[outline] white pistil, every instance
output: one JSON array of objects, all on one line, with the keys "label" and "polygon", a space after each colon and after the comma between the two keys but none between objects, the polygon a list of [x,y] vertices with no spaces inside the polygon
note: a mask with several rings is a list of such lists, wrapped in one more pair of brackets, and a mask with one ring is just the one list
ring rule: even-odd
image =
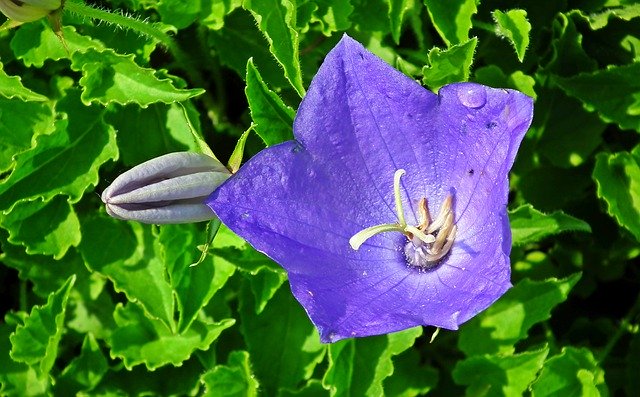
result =
[{"label": "white pistil", "polygon": [[422,268],[431,268],[450,251],[455,239],[457,228],[452,210],[453,201],[452,196],[447,196],[441,205],[438,215],[432,222],[429,212],[426,199],[422,198],[419,204],[419,210],[421,221],[418,226],[407,225],[402,204],[401,189],[400,185],[401,177],[405,174],[405,170],[401,169],[395,172],[393,186],[395,206],[398,223],[384,224],[369,227],[357,233],[349,239],[349,243],[354,250],[358,250],[362,244],[370,238],[380,233],[389,232],[399,232],[404,234],[409,240],[405,247],[405,254],[410,265]]}]

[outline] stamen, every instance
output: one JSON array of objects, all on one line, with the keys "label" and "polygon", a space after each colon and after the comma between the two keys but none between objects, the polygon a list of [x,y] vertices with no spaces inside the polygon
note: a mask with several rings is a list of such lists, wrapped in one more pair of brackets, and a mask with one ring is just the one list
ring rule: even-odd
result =
[{"label": "stamen", "polygon": [[447,196],[441,205],[440,210],[435,220],[429,226],[425,232],[428,234],[431,234],[442,227],[446,219],[447,214],[451,211],[452,203],[452,196]]},{"label": "stamen", "polygon": [[419,202],[419,206],[418,206],[421,222],[419,226],[418,225],[418,229],[423,230],[424,230],[428,227],[431,222],[430,214],[429,214],[427,201],[426,198],[421,198]]}]

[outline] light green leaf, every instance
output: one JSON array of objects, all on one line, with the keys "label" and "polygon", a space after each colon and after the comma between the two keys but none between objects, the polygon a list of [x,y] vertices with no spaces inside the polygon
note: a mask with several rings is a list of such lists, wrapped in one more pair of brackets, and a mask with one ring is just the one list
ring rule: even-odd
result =
[{"label": "light green leaf", "polygon": [[270,90],[264,82],[260,74],[254,65],[251,58],[247,64],[246,86],[245,91],[254,124],[255,130],[268,147],[288,140],[293,139],[293,119],[295,115],[295,111],[281,100],[276,93]]},{"label": "light green leaf", "polygon": [[47,134],[54,130],[54,117],[51,104],[39,102],[25,102],[16,99],[11,100],[0,97],[0,137],[0,173],[7,171],[14,165],[13,157],[22,152],[31,148],[33,142],[38,135]]},{"label": "light green leaf", "polygon": [[[627,21],[640,17],[640,4],[633,3],[623,5],[620,7],[614,7],[606,9],[599,13],[592,13],[588,15],[582,15],[589,23],[592,30],[598,30],[607,26],[610,19],[616,18]],[[574,11],[577,13],[580,11]]]},{"label": "light green leaf", "polygon": [[303,32],[307,32],[309,23],[318,23],[323,34],[328,37],[334,32],[343,31],[347,30],[351,25],[350,16],[354,9],[349,0],[299,0],[295,3],[297,7],[296,14],[297,27]]},{"label": "light green leaf", "polygon": [[56,259],[62,258],[70,247],[79,245],[81,239],[80,228],[80,223],[74,210],[67,200],[66,196],[59,195],[47,202],[42,202],[40,198],[27,202],[21,202],[14,206],[9,214],[0,218],[0,226],[8,230],[10,234],[8,241],[14,244],[19,244],[26,247],[26,253],[35,254],[51,255]]},{"label": "light green leaf", "polygon": [[523,245],[539,241],[548,236],[569,231],[574,231],[591,232],[590,226],[585,222],[566,214],[561,211],[556,211],[550,214],[545,214],[537,210],[527,203],[509,212],[509,217],[511,226],[513,245]]},{"label": "light green leaf", "polygon": [[157,6],[157,10],[163,22],[174,26],[178,29],[183,29],[187,27],[197,20],[202,10],[203,2],[200,0],[195,1],[171,0],[161,0]]},{"label": "light green leaf", "polygon": [[130,302],[138,302],[151,317],[159,319],[169,329],[175,329],[173,291],[167,280],[166,270],[160,252],[160,248],[155,236],[151,232],[151,226],[143,226],[137,223],[128,223],[110,218],[95,216],[81,221],[83,237],[79,249],[86,264],[90,269],[103,275],[113,282],[116,291],[124,293]]},{"label": "light green leaf", "polygon": [[107,49],[99,51],[90,49],[85,52],[72,54],[72,70],[81,71],[83,75],[79,82],[83,89],[81,99],[86,104],[96,102],[106,105],[112,103],[126,104],[135,103],[143,107],[160,102],[167,104],[184,101],[204,93],[203,89],[177,89],[169,79],[158,77],[153,69],[143,68],[136,64],[132,55],[120,55],[111,50]]},{"label": "light green leaf", "polygon": [[[115,107],[105,116],[105,120],[118,131],[117,139],[121,154],[120,159],[126,166],[134,166],[158,156],[177,151],[197,151],[199,146],[195,143],[181,105],[177,103],[169,105],[160,103],[150,105],[144,109],[134,105],[130,105],[122,107]],[[188,114],[190,115],[190,121],[195,122],[195,128],[199,130],[200,126],[197,117],[191,117],[192,112],[198,114],[190,103],[186,102]]]},{"label": "light green leaf", "polygon": [[7,75],[3,68],[3,65],[0,61],[0,95],[8,99],[19,99],[25,101],[45,101],[49,98],[45,96],[37,93],[25,87],[22,83],[20,78],[16,76],[11,76]]},{"label": "light green leaf", "polygon": [[525,10],[517,9],[507,11],[506,14],[499,10],[495,10],[492,14],[496,24],[496,34],[507,39],[511,43],[515,50],[519,61],[523,62],[526,50],[529,44],[529,34],[531,30],[531,25],[527,19],[527,13]]},{"label": "light green leaf", "polygon": [[490,65],[477,69],[475,72],[475,81],[482,84],[488,85],[492,87],[509,88],[518,90],[531,97],[536,99],[537,95],[534,88],[536,81],[534,78],[520,71],[516,71],[507,76],[500,68],[495,65]]},{"label": "light green leaf", "polygon": [[206,26],[210,29],[219,30],[223,28],[225,20],[225,16],[229,14],[237,8],[241,6],[243,0],[224,0],[220,1],[212,1],[210,6],[211,8],[210,10],[206,10],[204,18],[201,23]]},{"label": "light green leaf", "polygon": [[229,355],[226,365],[218,365],[203,375],[201,380],[205,387],[204,397],[257,397],[259,385],[253,374],[252,375],[249,353],[245,351],[233,351]]},{"label": "light green leaf", "polygon": [[294,29],[295,26],[296,10],[293,3],[289,0],[244,0],[243,7],[252,13],[257,23],[259,28],[265,36],[269,44],[269,49],[273,55],[283,67],[285,76],[301,97],[305,95],[305,90],[303,86],[298,47],[299,43],[298,33]]},{"label": "light green leaf", "polygon": [[452,46],[446,50],[442,50],[436,47],[430,50],[428,56],[428,65],[423,67],[422,71],[424,76],[422,82],[425,85],[433,90],[437,90],[444,85],[455,82],[467,81],[468,80],[475,50],[477,43],[477,39],[473,38],[461,44]]},{"label": "light green leaf", "polygon": [[393,357],[403,352],[412,346],[417,338],[422,334],[422,327],[416,327],[399,332],[360,339],[343,340],[333,344],[329,345],[329,366],[323,378],[323,385],[330,390],[332,396],[383,396],[383,381],[394,372]]},{"label": "light green leaf", "polygon": [[552,75],[552,81],[564,90],[567,94],[580,100],[587,110],[596,112],[603,121],[616,123],[623,129],[631,129],[640,132],[640,81],[637,77],[640,73],[640,63],[631,63],[633,64],[619,66],[613,65],[605,69],[598,70],[592,73],[584,73],[566,78]]},{"label": "light green leaf", "polygon": [[64,37],[64,44],[49,26],[43,21],[40,23],[33,23],[22,25],[16,32],[11,42],[11,48],[17,58],[23,61],[26,66],[33,66],[41,68],[46,60],[54,60],[67,59],[72,54],[85,51],[89,49],[105,49],[104,45],[99,41],[87,36],[77,33],[75,27],[67,25],[62,27],[62,34]]},{"label": "light green leaf", "polygon": [[115,141],[115,131],[102,121],[103,111],[96,107],[88,107],[81,104],[73,91],[57,104],[58,111],[63,112],[61,119],[56,121],[56,130],[51,134],[38,136],[34,147],[17,155],[15,159],[16,166],[14,170],[0,185],[0,211],[6,211],[18,202],[41,197],[46,201],[59,194],[68,195],[70,202],[77,202],[89,187],[98,184],[98,168],[107,161],[117,157],[117,149]]},{"label": "light green leaf", "polygon": [[179,366],[197,350],[206,350],[221,333],[236,322],[232,319],[227,319],[217,322],[197,320],[193,322],[190,328],[181,333],[172,333],[162,322],[148,318],[140,307],[133,303],[129,303],[125,306],[118,306],[114,314],[117,327],[108,340],[111,350],[111,355],[120,358],[128,369],[139,364],[145,364],[150,371],[169,364]]},{"label": "light green leaf", "polygon": [[553,278],[543,281],[522,280],[485,311],[460,327],[458,346],[467,356],[483,354],[511,354],[515,351],[514,344],[526,337],[529,329],[534,325],[549,318],[552,309],[567,298],[570,291],[580,278],[581,274],[577,273],[561,280]]},{"label": "light green leaf", "polygon": [[467,386],[466,395],[471,396],[502,397],[514,397],[523,396],[528,387],[535,379],[538,372],[542,367],[549,350],[548,346],[541,349],[513,355],[507,355],[497,354],[491,355],[473,356],[457,363],[452,374],[454,381],[458,384]]},{"label": "light green leaf", "polygon": [[245,131],[242,134],[236,143],[233,151],[230,156],[227,167],[233,175],[238,171],[240,167],[244,157],[244,152],[246,141],[250,133],[254,128],[253,124]]},{"label": "light green leaf", "polygon": [[88,391],[94,388],[101,380],[108,371],[108,363],[101,351],[98,343],[92,334],[86,334],[81,348],[80,355],[76,357],[66,366],[57,380],[54,390],[56,395],[63,395],[72,396],[81,391]]},{"label": "light green leaf", "polygon": [[[183,332],[190,326],[200,311],[235,272],[235,266],[223,261],[214,261],[213,256],[208,256],[196,266],[191,266],[200,256],[197,245],[204,242],[205,234],[193,224],[187,225],[163,225],[159,237],[159,241],[162,246],[165,267],[169,275],[169,279],[176,297],[179,315],[178,331]],[[196,241],[199,236],[203,241]]]},{"label": "light green leaf", "polygon": [[45,395],[49,386],[49,377],[37,374],[35,369],[26,364],[13,361],[10,357],[11,345],[9,336],[14,330],[16,326],[11,321],[12,314],[6,314],[5,321],[0,326],[0,395],[11,397],[39,397]]},{"label": "light green leaf", "polygon": [[477,11],[476,0],[450,0],[446,1],[436,0],[423,0],[428,10],[432,23],[446,44],[450,46],[462,43],[467,42],[469,38],[469,32],[472,27],[472,17]]},{"label": "light green leaf", "polygon": [[[240,311],[240,328],[249,351],[255,374],[266,395],[275,395],[275,391],[281,388],[293,388],[303,380],[310,378],[317,364],[321,362],[324,356],[325,346],[320,343],[319,336],[300,305],[293,297],[288,287],[281,287],[260,315],[255,314],[252,294],[244,287],[242,291],[242,297]],[[271,340],[275,343],[264,343]],[[286,341],[286,343],[278,343],[278,341]]]},{"label": "light green leaf", "polygon": [[532,386],[532,396],[568,396],[572,395],[579,396],[608,396],[607,386],[605,382],[604,371],[600,368],[591,351],[585,348],[577,348],[569,346],[564,348],[560,354],[552,357],[546,361],[538,378]]},{"label": "light green leaf", "polygon": [[596,163],[593,173],[593,178],[597,185],[597,195],[607,203],[608,213],[615,218],[618,223],[630,231],[640,241],[640,145],[631,152],[622,152],[611,154],[599,153],[596,158]]},{"label": "light green leaf", "polygon": [[52,368],[58,353],[59,344],[64,330],[63,326],[69,293],[75,281],[75,276],[71,276],[59,290],[49,296],[45,305],[33,307],[30,314],[25,320],[23,325],[19,325],[10,337],[12,346],[10,355],[13,360],[27,364],[35,368],[40,375],[47,375]]},{"label": "light green leaf", "polygon": [[393,357],[393,374],[385,379],[383,384],[385,394],[390,396],[403,397],[414,397],[427,395],[429,391],[434,390],[438,384],[439,374],[436,369],[427,365],[421,364],[422,359],[419,354],[417,349],[409,349],[398,355]]},{"label": "light green leaf", "polygon": [[389,15],[391,32],[394,40],[396,44],[399,44],[401,31],[402,27],[402,23],[404,19],[405,14],[409,9],[409,3],[413,1],[410,0],[389,0]]}]

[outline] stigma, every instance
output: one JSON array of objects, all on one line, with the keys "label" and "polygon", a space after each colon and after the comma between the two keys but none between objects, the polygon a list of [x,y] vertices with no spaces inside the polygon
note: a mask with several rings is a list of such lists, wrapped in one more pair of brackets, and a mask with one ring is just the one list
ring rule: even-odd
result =
[{"label": "stigma", "polygon": [[437,266],[449,253],[454,243],[457,230],[453,208],[453,198],[450,194],[442,201],[438,214],[432,219],[426,198],[422,198],[419,203],[420,224],[414,226],[406,224],[402,202],[400,183],[401,177],[405,174],[405,170],[401,169],[394,173],[394,197],[398,223],[376,225],[365,229],[355,234],[348,242],[355,251],[367,240],[377,234],[385,232],[401,232],[407,239],[403,251],[408,265],[423,270],[428,270]]}]

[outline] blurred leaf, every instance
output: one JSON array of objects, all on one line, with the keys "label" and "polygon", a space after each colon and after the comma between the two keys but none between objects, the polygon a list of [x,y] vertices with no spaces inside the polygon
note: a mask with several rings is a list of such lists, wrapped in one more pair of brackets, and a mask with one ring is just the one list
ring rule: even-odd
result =
[{"label": "blurred leaf", "polygon": [[20,77],[7,75],[3,69],[3,65],[0,61],[0,95],[8,99],[19,99],[26,102],[31,101],[45,101],[49,98],[45,96],[37,93],[27,88],[23,85]]},{"label": "blurred leaf", "polygon": [[293,139],[293,119],[295,115],[295,111],[290,107],[285,105],[275,92],[271,91],[264,82],[260,74],[254,65],[251,58],[247,64],[246,86],[245,91],[251,113],[252,118],[255,124],[254,129],[263,140],[268,147],[285,141]]},{"label": "blurred leaf", "polygon": [[552,26],[553,36],[551,44],[552,52],[551,58],[544,67],[544,72],[551,73],[561,76],[571,76],[583,72],[591,72],[598,68],[597,62],[590,58],[583,49],[583,35],[578,32],[574,20],[564,14],[559,13],[554,20]]},{"label": "blurred leaf", "polygon": [[72,55],[72,70],[81,71],[83,76],[78,82],[83,88],[81,99],[86,105],[95,101],[104,105],[112,103],[126,104],[135,103],[143,107],[160,102],[167,104],[184,101],[204,93],[203,89],[177,89],[169,79],[158,77],[153,69],[143,68],[136,64],[132,55],[120,55],[111,50],[107,49],[99,51],[90,49],[85,52],[77,52]]},{"label": "blurred leaf", "polygon": [[229,356],[226,365],[218,365],[203,375],[202,380],[206,388],[203,395],[209,397],[258,397],[258,392],[259,384],[252,374],[249,354],[245,351],[233,351]]},{"label": "blurred leaf", "polygon": [[561,353],[548,359],[545,363],[537,380],[532,386],[532,396],[567,396],[571,395],[580,396],[607,396],[608,392],[604,376],[604,371],[600,368],[592,353],[586,348],[577,348],[569,346],[562,349]]},{"label": "blurred leaf", "polygon": [[537,210],[527,203],[509,212],[509,216],[512,232],[513,245],[523,245],[539,241],[548,236],[569,231],[574,231],[591,232],[590,225],[583,221],[566,214],[561,211],[556,211],[550,214],[545,214]]},{"label": "blurred leaf", "polygon": [[402,25],[403,19],[404,21],[405,14],[409,9],[409,3],[413,0],[389,0],[389,16],[391,31],[395,44],[399,44]]},{"label": "blurred leaf", "polygon": [[161,0],[157,6],[157,10],[163,22],[172,25],[179,29],[182,29],[187,27],[197,20],[202,10],[203,2],[200,0],[195,1],[171,0]]},{"label": "blurred leaf", "polygon": [[33,307],[30,314],[25,320],[23,325],[19,325],[10,337],[12,347],[10,355],[13,360],[27,364],[35,368],[40,375],[47,375],[52,369],[58,353],[59,344],[64,330],[63,326],[69,293],[75,281],[75,276],[71,276],[59,290],[49,296],[45,305]]},{"label": "blurred leaf", "polygon": [[314,379],[310,379],[304,386],[297,390],[285,389],[281,389],[278,395],[280,397],[327,397],[330,395],[328,390],[323,387],[321,381]]},{"label": "blurred leaf", "polygon": [[531,25],[527,19],[527,13],[525,10],[517,9],[507,11],[506,14],[499,10],[495,10],[492,14],[496,24],[496,33],[500,36],[505,38],[511,43],[515,50],[518,58],[520,62],[523,62],[526,50],[529,44],[529,34],[531,30]]},{"label": "blurred leaf", "polygon": [[469,36],[469,32],[472,27],[472,17],[477,11],[476,0],[450,0],[446,1],[434,0],[423,0],[428,10],[431,19],[434,26],[446,44],[450,47],[457,44],[468,42]]},{"label": "blurred leaf", "polygon": [[329,366],[323,378],[323,385],[330,390],[332,396],[378,396],[383,395],[383,381],[395,372],[392,358],[410,348],[422,333],[422,327],[415,327],[399,332],[366,338],[343,340],[329,345]]},{"label": "blurred leaf", "polygon": [[284,70],[285,75],[293,87],[302,98],[305,92],[302,81],[298,47],[299,43],[298,34],[295,30],[295,8],[293,3],[289,0],[244,0],[243,7],[252,13],[257,23],[259,28],[265,36],[269,44],[270,51],[282,66]]},{"label": "blurred leaf", "polygon": [[630,231],[640,241],[640,145],[631,152],[621,152],[613,154],[601,153],[597,154],[593,177],[597,186],[597,195],[607,203],[608,213],[615,218],[618,223]]},{"label": "blurred leaf", "polygon": [[108,363],[101,351],[98,343],[92,334],[86,334],[81,348],[80,355],[74,358],[65,368],[60,375],[54,388],[56,395],[65,395],[70,396],[82,391],[90,391],[100,382],[108,370]]},{"label": "blurred leaf", "polygon": [[99,41],[87,36],[82,35],[76,32],[76,28],[72,26],[63,26],[61,31],[64,38],[65,45],[49,26],[42,20],[38,22],[22,25],[16,32],[11,42],[11,48],[15,54],[16,58],[22,60],[26,66],[34,66],[39,68],[43,67],[46,60],[54,60],[67,59],[72,54],[88,50],[93,48],[98,49],[105,49],[104,45]]},{"label": "blurred leaf", "polygon": [[[350,17],[350,19],[356,27],[356,30],[367,32],[371,32],[390,33],[390,23],[388,14],[382,11],[389,10],[389,0],[351,0],[354,9]],[[372,10],[379,10],[379,12],[372,12]]]},{"label": "blurred leaf", "polygon": [[[293,297],[288,287],[282,287],[275,295],[259,316],[255,314],[252,295],[244,287],[242,297],[240,311],[240,328],[249,351],[255,374],[266,395],[274,395],[278,389],[295,387],[300,381],[310,378],[316,366],[322,361],[326,349],[320,342],[318,334],[308,319],[302,307]],[[271,340],[274,343],[264,343]]]},{"label": "blurred leaf", "polygon": [[410,349],[398,355],[393,357],[393,374],[385,379],[383,384],[383,388],[386,395],[400,397],[413,397],[426,395],[430,391],[434,390],[438,382],[439,374],[437,370],[420,362],[421,358],[417,348]]},{"label": "blurred leaf", "polygon": [[455,82],[467,81],[469,77],[470,69],[473,62],[473,58],[477,42],[477,38],[473,38],[461,44],[454,45],[446,50],[442,50],[436,47],[430,50],[428,56],[428,65],[423,67],[423,84],[435,91],[444,85]]},{"label": "blurred leaf", "polygon": [[110,218],[94,216],[81,222],[83,236],[79,249],[86,264],[91,270],[99,273],[111,280],[116,291],[124,293],[129,301],[139,303],[149,315],[160,320],[169,329],[175,329],[173,292],[171,286],[168,282],[165,268],[159,252],[160,248],[155,236],[151,233],[149,225],[144,227],[136,223],[128,223]]},{"label": "blurred leaf", "polygon": [[236,321],[232,319],[227,319],[217,322],[197,320],[193,322],[190,328],[181,333],[172,333],[162,322],[148,318],[140,307],[133,303],[129,303],[125,306],[118,306],[114,314],[117,327],[108,340],[111,350],[111,355],[122,359],[128,369],[139,364],[145,364],[148,369],[152,370],[168,364],[179,366],[197,350],[207,350],[211,344],[225,329],[231,327]]},{"label": "blurred leaf", "polygon": [[516,89],[533,98],[536,99],[537,96],[534,87],[537,81],[532,77],[525,74],[521,71],[516,71],[507,76],[500,68],[494,65],[490,65],[477,69],[475,72],[475,81],[479,83],[495,87]]},{"label": "blurred leaf", "polygon": [[[119,161],[128,166],[134,166],[158,156],[177,151],[196,151],[198,147],[193,138],[180,104],[175,103],[170,105],[162,104],[153,104],[144,109],[134,105],[130,105],[122,107],[115,107],[106,115],[105,120],[118,131],[117,139],[121,154]],[[187,103],[189,113],[198,115],[194,108]],[[198,121],[197,117],[193,117],[194,121]],[[195,128],[200,128],[198,123]]]},{"label": "blurred leaf", "polygon": [[29,397],[33,397],[46,395],[49,384],[48,376],[39,376],[33,368],[25,364],[14,361],[10,358],[11,345],[9,337],[15,328],[14,325],[4,322],[0,324],[0,395],[4,396]]},{"label": "blurred leaf", "polygon": [[201,256],[197,249],[197,244],[201,242],[195,240],[195,236],[205,237],[203,233],[192,225],[166,225],[162,226],[159,239],[164,255],[164,264],[169,274],[169,279],[173,288],[177,301],[179,315],[178,332],[184,332],[196,318],[201,309],[205,306],[216,292],[221,289],[235,270],[235,266],[222,261],[214,261],[213,256],[207,256],[202,262],[195,266],[190,266]]},{"label": "blurred leaf", "polygon": [[16,168],[0,185],[0,211],[6,211],[19,201],[41,197],[46,201],[57,195],[68,194],[70,202],[77,202],[87,189],[98,182],[98,168],[107,161],[117,157],[117,149],[115,143],[115,131],[102,121],[103,112],[100,108],[83,106],[77,99],[77,95],[70,94],[57,105],[58,110],[66,113],[67,117],[56,121],[56,130],[51,134],[38,136],[34,147],[15,156]]},{"label": "blurred leaf", "polygon": [[565,91],[569,95],[579,99],[587,110],[596,112],[603,121],[616,123],[623,129],[631,129],[640,132],[640,81],[637,77],[640,73],[640,62],[627,65],[619,66],[614,65],[602,70],[598,70],[592,73],[582,73],[576,76],[566,78],[557,76],[552,77],[552,81]]},{"label": "blurred leaf", "polygon": [[452,374],[454,381],[459,384],[467,386],[466,395],[471,396],[480,395],[490,397],[512,396],[514,397],[523,396],[531,383],[535,380],[536,376],[549,352],[549,348],[545,347],[539,350],[529,351],[518,354],[505,356],[501,354],[473,356],[457,363]]},{"label": "blurred leaf", "polygon": [[467,356],[485,354],[511,354],[515,351],[514,344],[526,337],[530,328],[534,325],[549,318],[552,309],[566,299],[570,291],[580,278],[581,274],[577,273],[560,280],[553,278],[543,281],[522,280],[485,311],[460,327],[458,346]]},{"label": "blurred leaf", "polygon": [[223,0],[221,1],[210,1],[210,10],[202,10],[205,11],[209,11],[204,13],[203,18],[200,22],[209,28],[209,29],[218,30],[222,29],[224,25],[224,17],[242,5],[242,0]]},{"label": "blurred leaf", "polygon": [[[640,4],[635,3],[627,4],[618,7],[614,7],[606,9],[599,13],[592,13],[582,16],[589,22],[591,29],[596,30],[604,28],[608,24],[610,19],[615,18],[621,19],[627,21],[640,17]],[[579,13],[580,11],[577,10],[573,12]]]},{"label": "blurred leaf", "polygon": [[14,156],[31,148],[32,143],[38,135],[48,134],[54,130],[54,115],[50,104],[38,102],[25,102],[16,99],[12,100],[0,98],[0,135],[2,138],[0,141],[0,174],[12,168]]},{"label": "blurred leaf", "polygon": [[591,197],[592,193],[590,191],[592,184],[592,180],[582,169],[587,167],[566,169],[546,165],[537,165],[536,167],[520,175],[521,179],[516,184],[518,193],[521,194],[525,202],[529,203],[539,210],[545,212],[552,212],[560,208],[565,208],[570,203],[583,201],[587,197]]},{"label": "blurred leaf", "polygon": [[626,357],[626,381],[624,386],[628,395],[632,395],[636,390],[640,390],[640,379],[637,375],[640,371],[640,361],[636,358],[640,356],[640,333],[635,333],[632,337]]},{"label": "blurred leaf", "polygon": [[298,0],[296,3],[297,8],[296,13],[296,23],[298,28],[303,32],[307,31],[309,23],[318,23],[318,24],[323,35],[330,36],[333,32],[344,31],[348,29],[351,25],[350,16],[354,9],[349,0]]},{"label": "blurred leaf", "polygon": [[14,244],[25,245],[27,254],[36,254],[51,255],[56,259],[62,258],[70,247],[79,245],[81,239],[80,228],[80,223],[74,210],[67,200],[66,196],[58,195],[46,203],[39,199],[27,202],[21,202],[15,205],[9,214],[0,218],[0,226],[8,230],[10,234],[8,241]]}]

